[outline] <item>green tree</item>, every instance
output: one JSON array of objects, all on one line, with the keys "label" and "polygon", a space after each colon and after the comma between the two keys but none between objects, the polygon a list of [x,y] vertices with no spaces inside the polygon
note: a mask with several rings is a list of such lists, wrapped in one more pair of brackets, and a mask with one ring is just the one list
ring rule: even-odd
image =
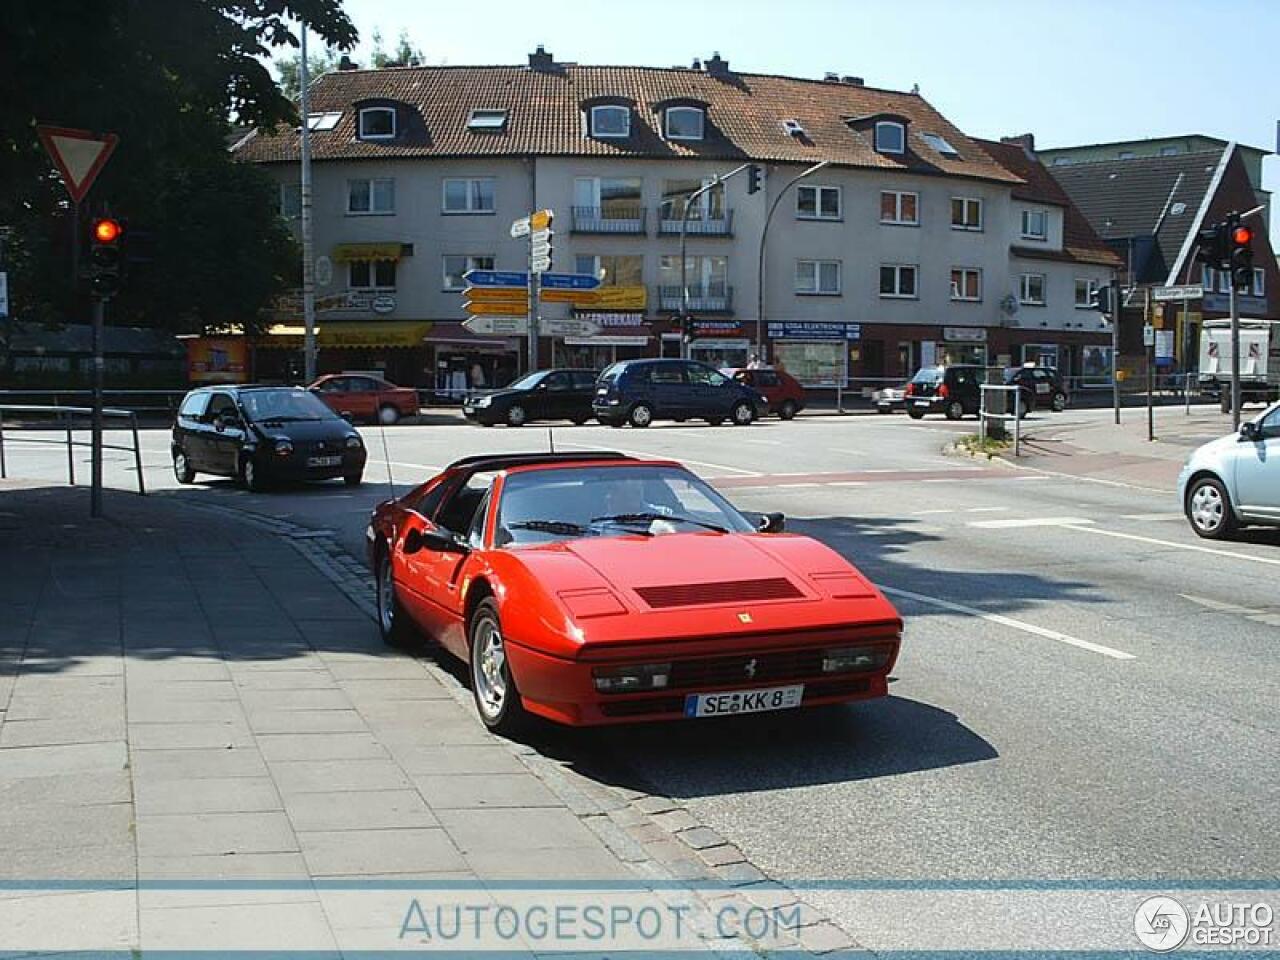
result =
[{"label": "green tree", "polygon": [[104,209],[126,220],[131,253],[142,253],[150,262],[133,265],[123,293],[111,303],[110,320],[189,330],[232,323],[254,324],[260,308],[287,283],[294,259],[290,237],[276,216],[276,189],[261,171],[235,163],[227,151],[231,123],[264,128],[297,121],[296,107],[280,90],[265,63],[273,49],[298,46],[292,23],[304,19],[325,45],[349,50],[357,33],[337,0],[9,0],[0,24],[0,227],[10,227],[9,262],[12,307],[23,321],[84,321],[88,305],[71,280],[72,208],[35,134],[39,123],[115,132],[121,140],[81,209],[82,220]]},{"label": "green tree", "polygon": [[372,46],[371,65],[377,69],[393,66],[422,66],[425,62],[425,57],[421,49],[413,44],[406,29],[400,31],[395,49],[388,54],[383,47],[383,38],[379,29],[375,28],[371,35]]},{"label": "green tree", "polygon": [[[296,103],[299,99],[301,87],[301,53],[295,53],[276,61],[278,83],[284,96]],[[342,56],[336,47],[326,47],[319,53],[308,53],[308,66],[309,76],[312,82],[319,76],[337,70]]]}]

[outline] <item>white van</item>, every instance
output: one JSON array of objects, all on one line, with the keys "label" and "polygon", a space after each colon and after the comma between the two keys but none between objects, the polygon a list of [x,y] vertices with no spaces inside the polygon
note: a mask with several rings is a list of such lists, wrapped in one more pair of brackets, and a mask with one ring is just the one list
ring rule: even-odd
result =
[{"label": "white van", "polygon": [[[1269,321],[1241,318],[1240,323],[1240,373],[1242,401],[1270,402],[1280,398],[1280,326]],[[1201,329],[1198,379],[1201,389],[1213,393],[1230,390],[1231,374],[1231,325],[1229,319],[1206,320]]]}]

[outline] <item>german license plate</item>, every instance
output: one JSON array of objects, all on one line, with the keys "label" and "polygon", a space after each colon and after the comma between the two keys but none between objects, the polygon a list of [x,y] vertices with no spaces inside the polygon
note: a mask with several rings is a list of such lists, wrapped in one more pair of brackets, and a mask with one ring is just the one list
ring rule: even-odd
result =
[{"label": "german license plate", "polygon": [[308,458],[307,463],[309,467],[329,467],[341,465],[342,460],[341,456],[318,456]]},{"label": "german license plate", "polygon": [[798,707],[802,703],[804,684],[725,692],[688,695],[685,700],[684,715],[688,718],[722,716],[771,711]]},{"label": "german license plate", "polygon": [[931,401],[925,400],[915,400],[913,402],[915,407],[928,407]]}]

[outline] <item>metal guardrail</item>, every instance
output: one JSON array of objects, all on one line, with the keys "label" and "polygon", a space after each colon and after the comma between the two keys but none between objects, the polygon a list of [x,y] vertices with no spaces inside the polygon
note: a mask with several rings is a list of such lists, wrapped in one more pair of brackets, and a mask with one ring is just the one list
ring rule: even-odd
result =
[{"label": "metal guardrail", "polygon": [[[15,414],[53,415],[57,418],[55,426],[65,430],[65,440],[39,437],[12,437],[10,442],[66,446],[69,485],[75,485],[74,447],[93,447],[90,442],[74,440],[73,416],[78,415],[90,416],[94,412],[92,407],[56,405],[0,404],[0,479],[7,479],[7,463],[5,450],[6,434],[4,418],[6,413]],[[133,452],[134,456],[139,495],[146,495],[138,431],[136,411],[111,408],[103,408],[102,416],[129,420],[133,442],[131,446],[103,443],[101,448]],[[40,429],[28,426],[14,427],[10,426],[9,434]]]},{"label": "metal guardrail", "polygon": [[[107,389],[103,391],[104,401],[114,398],[129,404],[132,412],[139,414],[158,414],[175,415],[182,399],[191,388],[170,389]],[[31,389],[0,389],[0,403],[23,403],[58,406],[67,401],[92,400],[93,392],[89,389]]]}]

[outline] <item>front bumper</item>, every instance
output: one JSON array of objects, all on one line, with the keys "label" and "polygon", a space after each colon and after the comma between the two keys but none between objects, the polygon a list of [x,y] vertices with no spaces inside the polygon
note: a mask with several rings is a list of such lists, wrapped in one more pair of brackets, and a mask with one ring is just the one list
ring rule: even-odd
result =
[{"label": "front bumper", "polygon": [[[865,672],[822,673],[821,651],[835,642],[817,648],[811,642],[801,647],[768,647],[745,650],[741,645],[693,656],[672,655],[673,645],[662,645],[625,659],[589,660],[564,660],[507,640],[506,651],[526,710],[569,726],[594,726],[685,719],[685,699],[691,695],[804,684],[801,708],[887,696],[888,677],[896,661],[900,644],[898,638],[876,637],[856,642],[892,648],[884,667]],[[673,664],[671,687],[643,693],[607,694],[595,690],[592,667],[669,661]],[[754,659],[763,665],[749,677],[734,670],[737,662]]]},{"label": "front bumper", "polygon": [[311,455],[296,452],[286,457],[278,456],[268,452],[258,453],[255,462],[264,475],[274,480],[297,482],[325,480],[361,474],[367,461],[367,451],[362,448],[339,454],[339,463],[321,466],[308,464]]}]

